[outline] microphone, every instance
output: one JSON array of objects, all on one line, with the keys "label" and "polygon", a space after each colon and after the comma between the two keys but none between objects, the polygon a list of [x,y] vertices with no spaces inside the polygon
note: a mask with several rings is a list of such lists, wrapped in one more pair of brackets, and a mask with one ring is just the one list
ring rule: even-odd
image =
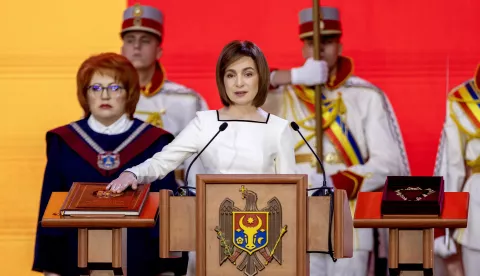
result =
[{"label": "microphone", "polygon": [[334,256],[333,246],[332,239],[333,215],[334,211],[334,195],[333,188],[328,187],[326,181],[326,176],[324,167],[322,161],[311,147],[300,131],[298,124],[293,121],[292,120],[291,125],[292,129],[299,133],[299,134],[305,142],[319,163],[321,167],[323,175],[323,185],[319,188],[315,188],[307,189],[307,191],[316,190],[313,194],[313,196],[330,196],[329,220],[328,241],[328,251],[310,251],[307,253],[318,253],[329,254],[333,262],[336,262],[337,260]]},{"label": "microphone", "polygon": [[318,190],[319,192],[320,193],[316,194],[317,192],[313,193],[317,195],[323,196],[327,196],[332,192],[332,188],[327,187],[326,177],[325,170],[323,164],[321,160],[309,144],[300,131],[299,128],[298,124],[293,121],[292,121],[290,125],[294,131],[298,132],[301,137],[309,148],[319,163],[321,167],[323,175],[323,183],[322,187],[318,188],[314,188],[308,189],[308,191],[313,190]]},{"label": "microphone", "polygon": [[[203,148],[192,161],[187,169],[186,175],[185,178],[185,182],[183,186],[178,188],[180,196],[181,195],[192,195],[193,192],[189,191],[196,188],[189,186],[188,185],[188,178],[189,172],[191,168],[194,163],[203,152],[211,143],[217,137],[219,133],[223,131],[228,127],[228,123],[224,122],[219,126],[219,130],[217,132]],[[185,194],[184,190],[187,190],[186,194]]]}]

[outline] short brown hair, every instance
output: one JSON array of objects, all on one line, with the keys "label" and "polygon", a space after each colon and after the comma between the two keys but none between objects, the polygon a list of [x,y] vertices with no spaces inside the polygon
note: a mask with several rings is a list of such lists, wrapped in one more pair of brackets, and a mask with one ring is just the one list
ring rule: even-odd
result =
[{"label": "short brown hair", "polygon": [[77,97],[86,117],[91,114],[88,104],[87,97],[87,93],[90,82],[93,75],[98,72],[99,73],[111,75],[113,77],[124,86],[127,93],[127,97],[125,109],[125,113],[132,119],[138,102],[140,97],[140,89],[138,73],[129,60],[124,56],[114,53],[103,53],[101,54],[90,57],[82,63],[77,73]]},{"label": "short brown hair", "polygon": [[260,107],[265,103],[267,96],[269,85],[270,71],[265,56],[258,46],[256,46],[253,42],[236,40],[227,44],[223,49],[217,62],[216,71],[216,81],[222,103],[225,106],[229,106],[234,103],[228,98],[225,87],[224,81],[224,77],[227,67],[242,57],[248,57],[252,58],[256,66],[256,68],[259,74],[259,79],[258,92],[253,101],[254,107]]}]

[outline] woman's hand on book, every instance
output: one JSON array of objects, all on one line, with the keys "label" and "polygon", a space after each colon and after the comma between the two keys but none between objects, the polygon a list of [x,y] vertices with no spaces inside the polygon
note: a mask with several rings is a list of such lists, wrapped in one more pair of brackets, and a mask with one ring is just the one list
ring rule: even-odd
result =
[{"label": "woman's hand on book", "polygon": [[107,185],[106,190],[110,190],[115,193],[119,193],[122,192],[130,186],[135,190],[137,189],[137,185],[138,183],[136,177],[133,173],[126,171],[128,172],[125,172],[121,173],[119,177],[111,182],[111,183]]}]

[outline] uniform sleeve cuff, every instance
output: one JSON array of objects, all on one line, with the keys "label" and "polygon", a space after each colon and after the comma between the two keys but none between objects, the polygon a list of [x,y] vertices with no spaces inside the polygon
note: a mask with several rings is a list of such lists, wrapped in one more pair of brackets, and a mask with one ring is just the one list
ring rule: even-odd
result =
[{"label": "uniform sleeve cuff", "polygon": [[331,176],[333,184],[336,189],[341,189],[345,190],[350,200],[351,199],[356,198],[365,178],[362,176],[347,170],[341,171]]}]

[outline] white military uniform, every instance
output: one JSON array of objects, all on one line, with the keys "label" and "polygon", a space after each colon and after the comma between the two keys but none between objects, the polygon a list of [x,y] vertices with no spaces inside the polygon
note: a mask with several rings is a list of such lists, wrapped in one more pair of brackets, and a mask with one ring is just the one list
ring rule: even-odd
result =
[{"label": "white military uniform", "polygon": [[[207,110],[208,107],[204,99],[196,92],[182,85],[167,80],[166,75],[161,65],[157,62],[155,71],[149,84],[141,89],[141,95],[136,107],[135,117],[162,128],[174,135],[178,135],[183,128],[194,118],[197,111]],[[127,32],[134,31],[148,32],[164,40],[164,17],[162,12],[158,9],[151,6],[137,4],[129,7],[124,11],[121,32],[122,38]],[[203,172],[203,168],[200,160],[196,161],[192,166],[187,179],[185,178],[188,167],[195,157],[193,156],[179,165],[175,173],[178,185],[184,185],[187,180],[189,186],[196,187],[196,174]],[[181,265],[173,265],[180,269]],[[126,234],[123,239],[126,240]]]},{"label": "white military uniform", "polygon": [[[383,92],[366,81],[353,76],[353,63],[347,58],[339,57],[336,75],[331,77],[326,85],[323,116],[326,123],[324,125],[323,149],[326,174],[330,175],[333,185],[338,188],[347,190],[351,199],[356,199],[357,191],[375,191],[382,187],[388,175],[410,175],[409,165],[402,138],[395,115],[387,98]],[[269,94],[265,109],[286,119],[296,121],[313,148],[316,144],[315,124],[314,90],[302,85],[296,86],[279,87],[275,92]],[[369,255],[374,246],[372,229],[354,229],[354,256],[350,259],[341,259],[334,263],[328,255],[310,254],[310,275],[347,276],[366,276],[367,272]],[[317,174],[315,159],[302,139],[298,135],[296,150],[296,173],[307,174],[312,185],[319,186],[323,177]],[[321,7],[320,31],[322,36],[332,36],[339,39],[342,34],[342,29],[339,10],[334,7]],[[313,39],[313,8],[307,8],[299,11],[299,36],[300,40]],[[292,84],[322,83],[317,80],[313,81],[317,73],[309,80],[312,74],[296,68],[291,70]],[[386,229],[379,229],[380,238],[384,239],[379,243],[386,245],[387,239]],[[352,200],[351,205],[353,210],[356,200]],[[318,75],[324,74],[319,70]]]},{"label": "white military uniform", "polygon": [[[324,126],[323,149],[325,170],[327,175],[333,176],[347,172],[356,176],[360,183],[356,183],[353,188],[348,188],[345,184],[336,182],[338,178],[332,177],[333,183],[336,188],[351,190],[351,198],[352,216],[354,208],[357,191],[375,191],[382,188],[388,175],[410,175],[409,166],[399,128],[394,113],[388,100],[384,93],[363,79],[350,75],[351,72],[338,72],[336,80],[323,91],[325,97],[323,115],[326,122]],[[314,90],[304,86],[297,86],[289,85],[277,89],[271,92],[267,101],[267,110],[272,110],[276,108],[276,113],[281,117],[298,123],[302,132],[312,147],[316,146],[315,130]],[[310,275],[347,276],[357,275],[365,276],[367,272],[369,252],[373,249],[373,234],[372,229],[354,229],[354,256],[350,259],[339,259],[335,264],[328,255],[310,254]],[[316,162],[309,148],[298,134],[296,138],[296,173],[309,175],[310,185],[316,187],[321,186],[321,181],[317,181]],[[349,136],[355,143],[345,142]],[[345,58],[341,58],[342,63],[351,62]],[[339,142],[344,138],[343,143],[334,142],[333,135]],[[345,126],[339,125],[337,120],[341,120]],[[342,68],[352,68],[346,65]],[[350,153],[345,155],[341,151]],[[352,160],[347,163],[345,159]]]},{"label": "white military uniform", "polygon": [[[198,93],[182,85],[167,80],[164,68],[157,61],[155,71],[149,84],[141,88],[141,95],[136,107],[135,117],[141,120],[148,122],[169,132],[176,136],[195,116],[195,112],[209,109],[206,102]],[[138,3],[127,8],[124,12],[121,32],[122,38],[127,32],[134,31],[140,31],[149,33],[159,37],[163,40],[164,22],[164,17],[162,12],[157,8],[150,6],[140,5]],[[195,186],[196,174],[202,172],[201,162],[195,162],[191,169],[188,178],[188,186]],[[181,186],[184,182],[185,172],[193,157],[183,164],[175,173],[177,181]]]},{"label": "white military uniform", "polygon": [[149,121],[153,124],[163,128],[175,136],[179,134],[192,119],[195,118],[197,111],[203,111],[209,109],[204,99],[196,92],[180,84],[167,80],[158,93],[152,96],[148,97],[143,94],[141,94],[136,110],[135,117],[145,121]]},{"label": "white military uniform", "polygon": [[446,120],[443,129],[435,167],[435,175],[444,177],[446,192],[469,192],[470,196],[467,228],[454,230],[453,238],[462,246],[462,256],[465,276],[478,275],[480,270],[480,148],[480,66],[479,64],[475,77],[454,88],[448,95]]},{"label": "white military uniform", "polygon": [[[187,125],[183,131],[168,145],[163,148],[162,152],[158,153],[143,163],[128,170],[136,175],[140,183],[147,183],[159,178],[162,178],[193,154],[199,152],[212,138],[218,131],[221,124],[227,121],[228,127],[219,134],[200,156],[206,174],[294,174],[295,161],[294,150],[294,138],[289,122],[276,116],[265,113],[265,122],[259,122],[235,120],[219,120],[218,111],[212,110],[199,112],[193,121]],[[195,275],[195,254],[191,252],[189,259],[188,275]]]}]

